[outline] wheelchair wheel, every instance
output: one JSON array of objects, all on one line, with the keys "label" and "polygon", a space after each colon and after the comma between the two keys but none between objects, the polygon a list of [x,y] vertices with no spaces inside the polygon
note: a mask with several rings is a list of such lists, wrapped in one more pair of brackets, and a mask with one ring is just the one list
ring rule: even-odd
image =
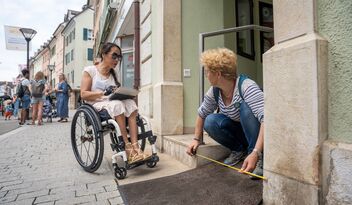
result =
[{"label": "wheelchair wheel", "polygon": [[116,172],[114,174],[117,179],[123,179],[125,178],[127,174],[127,170],[123,167],[118,167],[120,168],[116,168],[114,171]]},{"label": "wheelchair wheel", "polygon": [[102,162],[104,148],[103,133],[99,129],[100,121],[98,121],[93,113],[88,109],[83,107],[78,109],[73,118],[71,128],[71,141],[74,154],[78,163],[82,166],[85,171],[89,172],[93,172],[97,170],[100,166]]}]

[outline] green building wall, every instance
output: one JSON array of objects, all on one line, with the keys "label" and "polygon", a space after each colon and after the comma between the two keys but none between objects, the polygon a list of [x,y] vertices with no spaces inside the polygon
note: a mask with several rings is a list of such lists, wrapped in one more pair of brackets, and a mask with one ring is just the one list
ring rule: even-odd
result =
[{"label": "green building wall", "polygon": [[350,143],[352,143],[352,103],[352,50],[352,1],[342,1],[318,0],[318,29],[320,34],[329,41],[328,50],[328,59],[329,64],[328,73],[328,108],[329,138],[335,140]]},{"label": "green building wall", "polygon": [[[184,123],[185,131],[189,133],[189,128],[193,128],[199,104],[199,77],[200,73],[199,66],[199,33],[214,31],[229,28],[236,27],[235,0],[182,0],[182,69],[191,69],[191,77],[187,78],[183,77],[184,93]],[[263,83],[262,64],[260,50],[260,32],[256,31],[254,33],[255,61],[238,55],[238,73],[244,73],[248,75],[262,87]],[[205,50],[211,48],[226,47],[232,50],[236,51],[236,34],[234,33],[206,38],[205,43]],[[253,7],[253,16],[254,24],[259,25],[259,0],[254,0]],[[272,0],[263,0],[260,2],[272,3]],[[205,79],[206,84],[205,91],[207,91],[209,85]]]}]

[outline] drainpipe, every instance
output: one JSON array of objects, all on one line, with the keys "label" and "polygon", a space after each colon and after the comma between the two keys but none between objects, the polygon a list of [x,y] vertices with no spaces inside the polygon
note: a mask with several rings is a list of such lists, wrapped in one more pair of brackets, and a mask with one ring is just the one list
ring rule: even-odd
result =
[{"label": "drainpipe", "polygon": [[134,27],[135,25],[134,32],[134,87],[135,89],[139,89],[140,85],[140,15],[139,13],[140,9],[139,4],[139,0],[135,0],[133,1],[134,11]]}]

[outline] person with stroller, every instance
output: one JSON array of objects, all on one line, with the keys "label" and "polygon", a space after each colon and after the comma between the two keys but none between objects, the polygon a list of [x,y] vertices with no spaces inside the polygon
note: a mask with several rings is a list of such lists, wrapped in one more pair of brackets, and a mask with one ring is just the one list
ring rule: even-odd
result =
[{"label": "person with stroller", "polygon": [[[203,133],[203,129],[216,141],[220,144],[230,149],[231,153],[229,157],[225,159],[224,163],[233,166],[245,158],[241,170],[248,172],[253,171],[254,174],[263,175],[262,164],[262,158],[264,131],[264,101],[263,92],[254,81],[246,77],[237,75],[237,55],[232,51],[225,48],[206,50],[201,56],[201,63],[204,67],[206,76],[211,85],[212,85],[204,97],[204,100],[198,110],[198,114],[195,127],[195,136],[193,140],[189,145],[187,151],[188,155],[194,155],[200,143]],[[213,112],[219,107],[219,114]]]},{"label": "person with stroller", "polygon": [[65,75],[62,73],[60,73],[59,76],[59,82],[56,88],[55,87],[56,97],[56,101],[57,114],[60,119],[59,118],[58,122],[68,122],[68,108],[69,94],[69,90]]},{"label": "person with stroller", "polygon": [[[139,148],[137,136],[137,127],[136,118],[138,113],[138,109],[136,103],[130,99],[119,101],[121,100],[109,100],[107,95],[111,94],[113,89],[120,86],[114,69],[122,60],[121,50],[119,46],[113,43],[105,43],[100,50],[100,56],[101,60],[98,64],[84,68],[81,84],[81,98],[94,107],[98,111],[105,109],[111,117],[115,119],[119,126],[125,145],[125,150],[128,158],[128,162],[131,163],[147,159],[151,156],[146,154]],[[126,118],[127,118],[129,127],[130,140],[129,142],[126,126]]]}]

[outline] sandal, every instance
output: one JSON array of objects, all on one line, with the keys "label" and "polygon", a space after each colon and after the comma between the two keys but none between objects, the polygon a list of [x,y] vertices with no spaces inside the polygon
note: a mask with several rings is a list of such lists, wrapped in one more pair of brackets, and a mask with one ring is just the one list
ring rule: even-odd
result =
[{"label": "sandal", "polygon": [[140,157],[142,157],[143,160],[145,160],[151,157],[152,156],[151,154],[147,154],[144,152],[138,147],[138,143],[136,142],[137,143],[133,143],[132,146],[136,146],[139,148],[134,148],[134,149]]},{"label": "sandal", "polygon": [[60,118],[57,122],[61,122],[63,119],[64,118]]},{"label": "sandal", "polygon": [[59,122],[63,123],[68,122],[68,120],[66,119],[64,119]]},{"label": "sandal", "polygon": [[127,155],[128,163],[132,163],[143,160],[143,156],[139,155],[137,152],[136,153],[131,143],[127,143],[125,146],[125,150]]}]

